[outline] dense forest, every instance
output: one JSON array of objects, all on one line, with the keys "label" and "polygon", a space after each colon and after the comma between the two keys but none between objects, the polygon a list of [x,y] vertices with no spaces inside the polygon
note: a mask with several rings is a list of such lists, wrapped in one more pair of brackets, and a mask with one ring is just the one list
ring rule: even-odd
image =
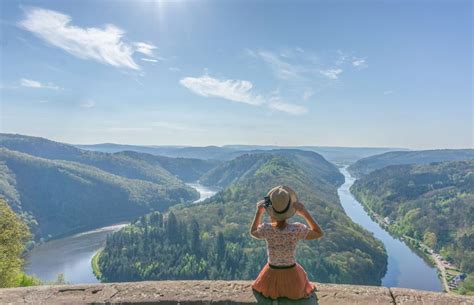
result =
[{"label": "dense forest", "polygon": [[474,273],[474,159],[466,161],[458,161],[434,163],[427,165],[399,165],[386,167],[375,171],[355,182],[351,190],[360,201],[374,211],[384,217],[389,217],[392,223],[389,228],[394,232],[412,237],[423,241],[438,252],[452,260],[465,272]]},{"label": "dense forest", "polygon": [[399,151],[389,152],[360,159],[348,168],[349,172],[355,177],[361,177],[375,170],[391,165],[414,164],[428,164],[433,162],[454,161],[460,161],[474,158],[474,149],[442,149],[438,150],[412,151]]},{"label": "dense forest", "polygon": [[126,152],[114,153],[107,153],[83,150],[79,149],[72,145],[57,142],[42,138],[20,135],[4,134],[0,134],[0,146],[10,150],[22,152],[34,156],[54,160],[58,160],[71,161],[92,166],[110,173],[132,179],[144,180],[163,185],[185,188],[189,189],[182,181],[194,180],[205,172],[216,165],[216,161],[211,161],[181,158],[177,159],[151,155],[143,153]]},{"label": "dense forest", "polygon": [[0,147],[0,193],[29,226],[36,239],[52,237],[67,233],[78,232],[87,229],[132,219],[153,210],[163,210],[173,204],[193,200],[199,196],[195,190],[172,185],[161,185],[147,181],[126,178],[109,173],[94,167],[74,162],[44,159],[6,149]]},{"label": "dense forest", "polygon": [[[300,199],[313,214],[325,231],[324,239],[316,241],[305,241],[300,244],[297,253],[297,258],[306,270],[310,279],[314,281],[379,285],[386,270],[387,258],[382,244],[369,233],[353,222],[346,216],[338,200],[336,189],[344,180],[337,168],[315,153],[295,150],[287,152],[245,154],[215,169],[205,181],[217,181],[224,189],[213,197],[199,204],[182,204],[172,207],[170,213],[164,214],[155,212],[139,218],[127,227],[109,237],[105,249],[101,252],[98,262],[102,281],[118,281],[164,279],[254,279],[266,261],[266,242],[251,238],[248,232],[255,209],[255,204],[272,187],[279,184],[287,184],[296,190]],[[297,217],[292,220],[304,221]]]}]

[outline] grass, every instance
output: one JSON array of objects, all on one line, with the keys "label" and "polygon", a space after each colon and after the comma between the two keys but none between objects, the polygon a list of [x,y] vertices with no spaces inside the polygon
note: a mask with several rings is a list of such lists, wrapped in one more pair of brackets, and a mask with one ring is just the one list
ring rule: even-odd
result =
[{"label": "grass", "polygon": [[96,277],[96,278],[100,280],[102,277],[102,276],[98,263],[99,258],[102,252],[103,248],[102,248],[98,250],[93,257],[91,263],[93,272]]}]

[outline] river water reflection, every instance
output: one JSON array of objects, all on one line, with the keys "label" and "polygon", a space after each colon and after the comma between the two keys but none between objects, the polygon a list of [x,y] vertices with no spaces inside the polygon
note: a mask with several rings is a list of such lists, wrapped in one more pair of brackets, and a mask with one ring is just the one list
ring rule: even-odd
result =
[{"label": "river water reflection", "polygon": [[399,287],[435,291],[442,291],[442,284],[438,277],[436,268],[432,267],[413,251],[403,242],[393,237],[372,220],[363,207],[352,195],[349,190],[355,180],[350,175],[344,167],[341,171],[345,178],[345,182],[338,190],[341,203],[347,215],[355,222],[374,234],[377,239],[381,240],[387,250],[388,260],[388,269],[386,274],[382,280],[382,285],[389,287]]},{"label": "river water reflection", "polygon": [[[117,225],[109,226],[94,230],[59,239],[49,241],[43,244],[37,246],[27,255],[25,269],[26,273],[35,275],[43,281],[54,281],[60,273],[64,274],[66,282],[73,284],[84,283],[95,283],[99,282],[94,275],[92,271],[91,261],[93,256],[99,249],[105,245],[107,235],[120,229],[128,224],[119,224]],[[202,185],[198,183],[188,183],[188,185],[196,189],[200,194],[200,198],[194,202],[202,201],[210,197],[216,193],[216,190]]]}]

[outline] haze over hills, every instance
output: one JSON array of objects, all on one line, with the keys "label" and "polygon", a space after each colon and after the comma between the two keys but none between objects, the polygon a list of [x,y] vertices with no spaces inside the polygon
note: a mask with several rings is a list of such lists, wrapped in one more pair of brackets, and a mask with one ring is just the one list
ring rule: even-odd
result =
[{"label": "haze over hills", "polygon": [[103,144],[83,145],[75,145],[79,148],[87,150],[107,152],[119,152],[124,150],[142,152],[157,155],[172,157],[181,157],[205,159],[230,160],[243,154],[254,151],[281,149],[295,149],[311,151],[319,153],[330,162],[341,163],[351,163],[361,158],[390,151],[402,151],[407,149],[401,148],[384,148],[344,147],[329,147],[307,146],[290,146],[254,145],[237,145],[211,146],[200,147],[182,146],[151,146],[129,145],[107,143]]},{"label": "haze over hills", "polygon": [[[108,237],[106,246],[99,259],[99,265],[103,281],[166,279],[253,279],[265,262],[265,242],[249,238],[248,231],[255,209],[255,204],[272,187],[279,184],[287,184],[296,190],[300,199],[314,215],[325,231],[325,237],[319,241],[309,241],[302,244],[298,252],[298,260],[305,268],[311,278],[320,281],[345,283],[378,284],[386,269],[387,259],[383,245],[369,233],[353,222],[346,216],[338,200],[336,189],[344,179],[336,167],[314,152],[291,150],[246,154],[220,165],[202,178],[204,182],[218,184],[226,189],[202,203],[190,205],[178,205],[170,209],[173,213],[166,215],[153,213],[139,219],[130,226]],[[126,251],[118,251],[126,246]]]},{"label": "haze over hills", "polygon": [[389,217],[390,221],[389,229],[397,234],[409,236],[423,242],[433,249],[459,266],[463,272],[471,273],[474,278],[474,159],[465,161],[451,161],[434,163],[427,165],[392,165],[369,173],[355,182],[351,190],[362,203],[383,217]]},{"label": "haze over hills", "polygon": [[348,169],[354,176],[359,177],[367,174],[373,171],[389,165],[406,164],[428,164],[434,162],[453,161],[466,160],[474,158],[474,149],[441,149],[437,150],[409,151],[399,151],[389,152],[364,158],[359,160],[350,166]]}]

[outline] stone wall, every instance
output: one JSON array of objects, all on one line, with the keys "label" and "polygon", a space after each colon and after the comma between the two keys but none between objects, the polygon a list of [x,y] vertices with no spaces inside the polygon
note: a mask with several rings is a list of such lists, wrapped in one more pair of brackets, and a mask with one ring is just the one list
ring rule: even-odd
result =
[{"label": "stone wall", "polygon": [[318,289],[316,296],[306,301],[292,301],[285,299],[273,301],[264,298],[252,291],[250,281],[153,281],[145,282],[75,285],[41,286],[22,288],[10,288],[0,289],[0,304],[19,304],[23,303],[42,304],[161,304],[195,305],[200,304],[217,304],[221,305],[234,304],[302,304],[338,305],[353,304],[361,305],[368,304],[385,304],[454,305],[474,305],[474,297],[465,297],[417,290],[368,286],[317,284]]}]

